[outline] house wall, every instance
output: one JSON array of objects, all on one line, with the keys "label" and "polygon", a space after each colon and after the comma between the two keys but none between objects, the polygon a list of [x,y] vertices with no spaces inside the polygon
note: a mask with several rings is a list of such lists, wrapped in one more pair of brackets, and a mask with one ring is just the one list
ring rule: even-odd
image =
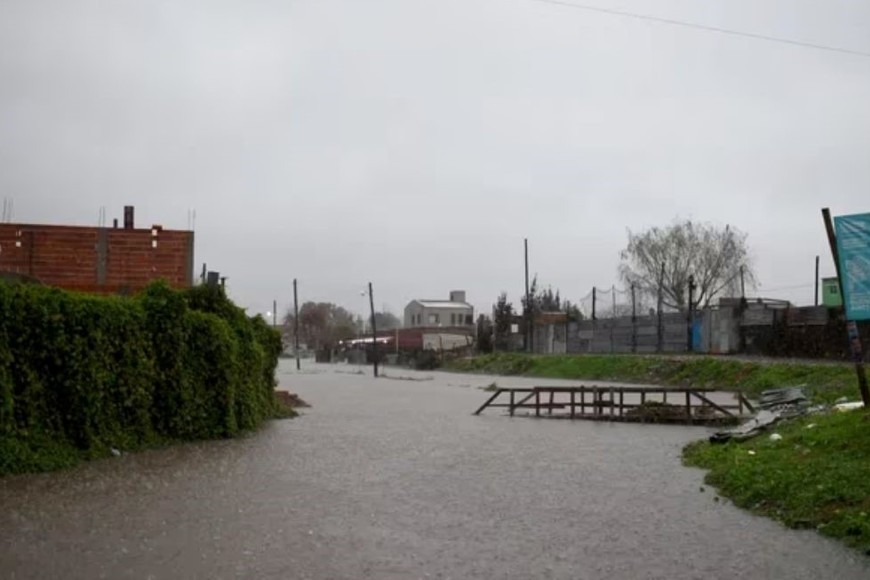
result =
[{"label": "house wall", "polygon": [[404,313],[404,327],[409,328],[425,326],[425,321],[418,323],[416,322],[414,317],[418,315],[422,316],[424,308],[417,302],[411,302],[406,307]]},{"label": "house wall", "polygon": [[0,224],[0,271],[31,276],[46,284],[71,290],[103,293],[136,292],[155,279],[162,278],[174,287],[189,287],[193,280],[194,232],[157,229],[119,229],[67,226],[16,224]]},{"label": "house wall", "polygon": [[[469,306],[458,306],[455,308],[428,308],[416,301],[408,304],[405,309],[404,316],[404,324],[405,328],[443,326],[441,327],[462,326],[469,326],[473,323],[473,308]],[[438,320],[434,322],[429,319],[432,315],[437,316]],[[467,323],[467,316],[472,316],[472,320],[471,324]],[[415,319],[414,316],[419,316],[419,319]],[[455,317],[461,317],[461,320]]]},{"label": "house wall", "polygon": [[839,286],[838,279],[833,278],[831,279],[823,279],[822,284],[822,303],[826,308],[841,307],[843,304]]}]

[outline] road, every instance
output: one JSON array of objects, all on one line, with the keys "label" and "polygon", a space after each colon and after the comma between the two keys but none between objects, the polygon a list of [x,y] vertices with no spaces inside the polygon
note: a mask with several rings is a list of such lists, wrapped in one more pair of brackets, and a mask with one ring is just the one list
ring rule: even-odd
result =
[{"label": "road", "polygon": [[497,412],[476,417],[470,414],[487,396],[478,388],[496,379],[501,387],[532,385],[533,380],[388,370],[386,380],[353,373],[357,367],[308,365],[298,375],[289,360],[279,370],[279,380],[314,405],[300,418],[272,423],[244,439],[184,445],[93,462],[66,472],[0,479],[0,575],[5,578],[218,579],[222,578],[313,579],[531,579],[666,579],[869,579],[870,559],[809,531],[793,531],[715,499],[715,491],[702,485],[703,472],[680,466],[680,447],[706,434],[705,428],[509,418]]}]

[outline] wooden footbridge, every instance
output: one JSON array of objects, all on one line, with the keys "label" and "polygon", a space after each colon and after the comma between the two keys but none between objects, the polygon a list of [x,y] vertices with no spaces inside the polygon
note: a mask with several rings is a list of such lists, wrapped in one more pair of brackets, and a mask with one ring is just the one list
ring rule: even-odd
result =
[{"label": "wooden footbridge", "polygon": [[700,424],[721,424],[734,423],[747,418],[755,411],[754,406],[742,393],[693,388],[644,387],[626,386],[595,386],[555,387],[539,386],[530,388],[499,388],[491,396],[474,414],[479,416],[485,409],[502,408],[511,416],[519,414],[526,416],[609,421]]}]

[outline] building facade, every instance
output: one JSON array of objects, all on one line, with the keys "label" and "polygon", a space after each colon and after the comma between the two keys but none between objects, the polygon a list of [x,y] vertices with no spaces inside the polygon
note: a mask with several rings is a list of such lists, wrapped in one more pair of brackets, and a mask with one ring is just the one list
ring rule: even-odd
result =
[{"label": "building facade", "polygon": [[840,291],[839,282],[838,278],[835,277],[831,278],[822,278],[822,304],[829,308],[842,307],[843,303]]},{"label": "building facade", "polygon": [[157,225],[147,229],[134,229],[131,211],[122,228],[1,223],[0,228],[0,277],[27,279],[70,290],[108,294],[130,294],[142,289],[152,280],[163,279],[175,288],[186,288],[193,284],[194,236],[193,231],[178,231],[166,230]]},{"label": "building facade", "polygon": [[448,300],[435,300],[424,299],[412,300],[404,309],[404,328],[470,327],[474,326],[474,308],[466,302],[465,291],[451,291]]}]

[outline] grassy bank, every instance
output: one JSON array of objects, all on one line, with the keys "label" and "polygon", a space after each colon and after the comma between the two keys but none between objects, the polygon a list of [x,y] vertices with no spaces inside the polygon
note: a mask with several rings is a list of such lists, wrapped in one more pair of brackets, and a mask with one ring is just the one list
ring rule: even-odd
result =
[{"label": "grassy bank", "polygon": [[817,402],[831,402],[844,395],[853,399],[858,397],[854,370],[851,366],[842,364],[803,364],[788,362],[748,362],[744,360],[701,356],[676,357],[631,355],[530,355],[510,353],[501,353],[454,361],[447,366],[448,370],[503,375],[518,375],[548,378],[599,380],[681,386],[708,387],[742,391],[756,396],[763,390],[784,386],[807,385],[808,394]]},{"label": "grassy bank", "polygon": [[774,431],[784,437],[778,441],[771,440],[767,434],[746,442],[717,445],[701,442],[688,446],[684,452],[684,463],[710,470],[705,479],[738,506],[776,519],[793,528],[810,528],[870,553],[870,417],[865,412],[855,412],[810,416],[778,426]]}]

